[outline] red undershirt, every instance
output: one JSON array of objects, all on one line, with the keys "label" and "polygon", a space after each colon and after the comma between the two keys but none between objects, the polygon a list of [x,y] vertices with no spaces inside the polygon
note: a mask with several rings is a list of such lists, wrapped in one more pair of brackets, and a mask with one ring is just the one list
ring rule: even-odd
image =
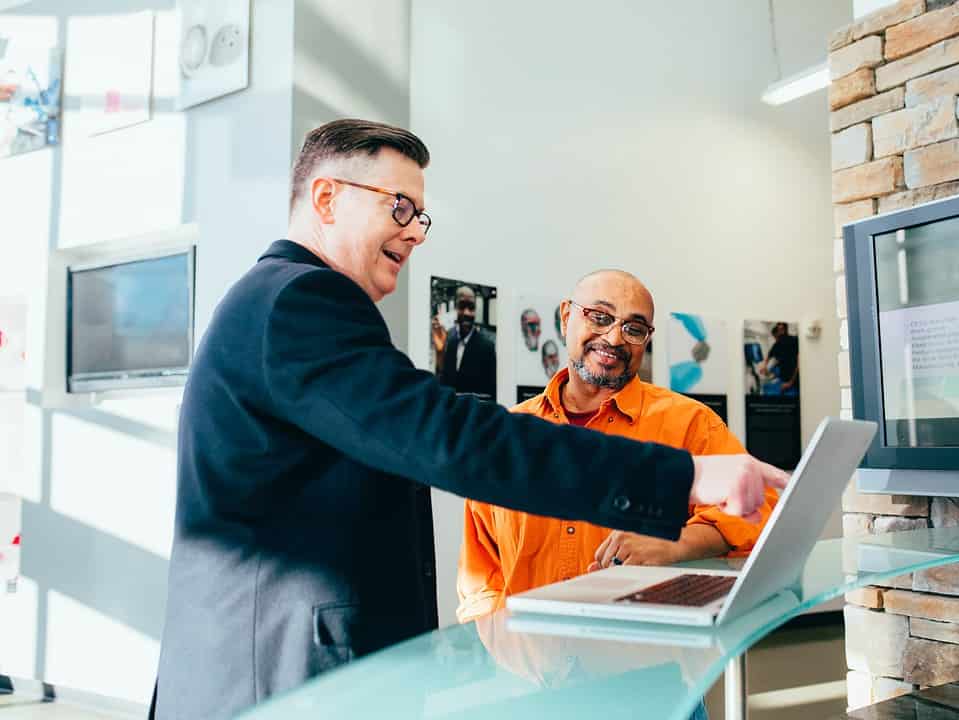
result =
[{"label": "red undershirt", "polygon": [[597,413],[599,411],[595,411],[583,413],[574,413],[564,408],[564,411],[568,419],[570,424],[581,427],[585,427],[589,422]]}]

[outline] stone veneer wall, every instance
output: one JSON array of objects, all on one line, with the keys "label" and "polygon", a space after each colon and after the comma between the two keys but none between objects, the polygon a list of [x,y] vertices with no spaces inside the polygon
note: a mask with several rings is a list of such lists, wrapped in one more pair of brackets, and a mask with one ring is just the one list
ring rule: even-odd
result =
[{"label": "stone veneer wall", "polygon": [[[829,45],[830,88],[836,283],[837,308],[841,323],[839,370],[843,416],[852,416],[845,283],[841,235],[844,223],[959,193],[959,124],[956,117],[959,88],[959,4],[954,0],[899,0],[832,33]],[[845,610],[849,707],[856,708],[925,686],[959,680],[959,566],[950,566],[895,579],[889,587],[871,587],[847,594]],[[843,532],[845,536],[918,528],[959,525],[959,499],[857,494],[853,482],[843,498]]]}]

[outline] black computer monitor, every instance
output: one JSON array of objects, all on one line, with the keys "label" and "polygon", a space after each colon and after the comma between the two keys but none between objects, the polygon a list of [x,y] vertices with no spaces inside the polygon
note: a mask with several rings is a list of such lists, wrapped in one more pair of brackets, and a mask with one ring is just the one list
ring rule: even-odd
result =
[{"label": "black computer monitor", "polygon": [[[849,342],[854,417],[876,421],[880,428],[862,463],[864,468],[903,470],[959,470],[959,196],[870,218],[844,226]],[[932,480],[933,487],[921,487],[924,475],[912,473],[910,482],[921,486],[897,488],[919,494],[940,494],[942,478]]]},{"label": "black computer monitor", "polygon": [[194,249],[181,251],[118,262],[97,263],[69,267],[67,282],[67,388],[70,393],[183,385],[193,354],[194,304]]}]

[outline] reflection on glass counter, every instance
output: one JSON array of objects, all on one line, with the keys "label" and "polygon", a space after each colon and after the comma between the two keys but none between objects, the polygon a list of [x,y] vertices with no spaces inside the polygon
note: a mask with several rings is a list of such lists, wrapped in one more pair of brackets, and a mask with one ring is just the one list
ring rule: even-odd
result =
[{"label": "reflection on glass counter", "polygon": [[[795,586],[730,622],[713,628],[678,627],[619,621],[548,617],[502,612],[473,623],[445,628],[380,652],[325,675],[242,716],[256,720],[271,720],[325,717],[456,718],[489,718],[500,720],[546,716],[553,718],[655,718],[659,720],[686,720],[729,662],[770,632],[806,610],[864,585],[879,583],[899,575],[959,560],[959,528],[940,528],[818,542],[813,549]],[[729,570],[731,565],[725,560],[707,560],[684,566]]]}]

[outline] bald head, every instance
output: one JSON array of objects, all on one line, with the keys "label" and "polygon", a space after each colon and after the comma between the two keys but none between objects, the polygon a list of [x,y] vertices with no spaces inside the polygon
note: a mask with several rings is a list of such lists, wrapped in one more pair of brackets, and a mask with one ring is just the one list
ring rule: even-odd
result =
[{"label": "bald head", "polygon": [[[640,309],[640,313],[649,325],[654,323],[654,302],[650,291],[636,276],[626,271],[615,269],[602,269],[590,273],[581,278],[574,287],[571,298],[582,305],[590,305],[603,297],[604,293],[610,295],[616,295],[627,301],[629,306]],[[617,308],[616,314],[622,315],[622,308]]]},{"label": "bald head", "polygon": [[[646,349],[646,342],[634,342],[623,334],[623,322],[627,321],[652,327],[654,319],[654,307],[652,295],[643,283],[632,274],[621,270],[605,269],[586,274],[576,285],[569,301],[564,301],[561,307],[563,329],[568,348],[571,384],[583,383],[611,392],[620,390],[636,376]],[[588,310],[595,310],[618,319],[599,326],[585,316]]]}]

